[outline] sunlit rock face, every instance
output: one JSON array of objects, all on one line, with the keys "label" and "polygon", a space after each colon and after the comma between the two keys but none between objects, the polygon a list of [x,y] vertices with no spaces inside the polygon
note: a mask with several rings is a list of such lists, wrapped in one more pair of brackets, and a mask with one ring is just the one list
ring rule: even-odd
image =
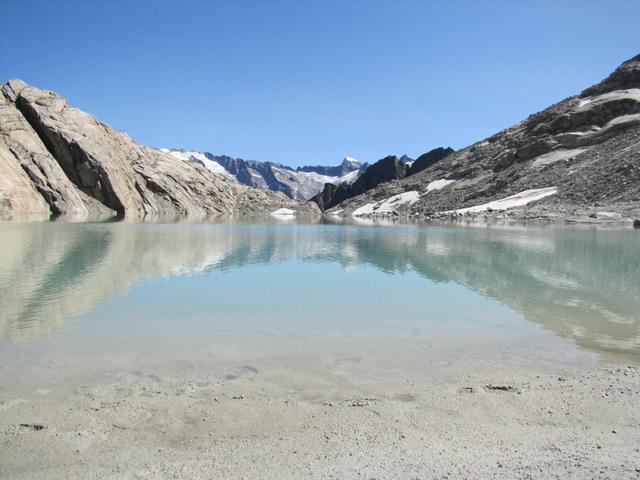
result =
[{"label": "sunlit rock face", "polygon": [[[624,354],[640,354],[640,290],[640,266],[637,260],[637,237],[633,230],[595,232],[583,229],[455,228],[382,227],[372,228],[337,225],[131,224],[123,223],[70,225],[57,224],[4,224],[0,230],[0,337],[13,342],[24,341],[54,333],[79,314],[89,311],[113,297],[148,279],[188,275],[208,275],[218,271],[273,265],[290,261],[308,263],[309,270],[317,263],[340,265],[346,271],[370,266],[389,275],[416,272],[427,282],[454,282],[495,300],[550,330],[575,341],[585,348]],[[417,301],[407,297],[404,302]]]},{"label": "sunlit rock face", "polygon": [[259,214],[286,207],[302,212],[318,212],[314,206],[293,201],[281,193],[249,188],[239,185],[196,164],[183,162],[168,153],[140,145],[123,132],[116,131],[87,113],[71,107],[66,100],[55,93],[31,87],[18,79],[2,84],[0,102],[0,157],[4,174],[0,180],[0,216],[8,218],[25,213],[47,213],[88,218],[116,214],[133,218],[166,217],[204,217],[237,214]]}]

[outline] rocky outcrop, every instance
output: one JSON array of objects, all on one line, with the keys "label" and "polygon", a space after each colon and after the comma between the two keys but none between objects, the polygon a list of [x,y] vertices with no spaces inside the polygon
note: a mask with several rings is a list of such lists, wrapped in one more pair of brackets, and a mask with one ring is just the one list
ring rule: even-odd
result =
[{"label": "rocky outcrop", "polygon": [[420,156],[412,163],[409,171],[409,175],[413,175],[433,165],[455,151],[451,147],[446,147],[448,148],[438,147]]},{"label": "rocky outcrop", "polygon": [[[357,197],[348,199],[333,208],[347,214],[364,205],[413,190],[420,195],[417,201],[403,205],[393,213],[426,217],[459,215],[463,208],[467,215],[485,215],[491,208],[475,208],[510,196],[519,201],[500,203],[519,206],[515,214],[525,213],[530,206],[522,204],[522,197],[534,199],[536,207],[561,219],[564,214],[579,208],[590,208],[594,216],[603,211],[637,216],[640,212],[640,56],[636,56],[623,64],[605,80],[530,117],[518,124],[461,150],[452,153],[403,180],[381,185]],[[529,194],[542,189],[553,193],[542,198]]]},{"label": "rocky outcrop", "polygon": [[602,81],[586,89],[581,93],[580,98],[589,97],[617,90],[624,90],[640,88],[640,55],[637,55],[621,65],[610,75]]},{"label": "rocky outcrop", "polygon": [[[0,165],[3,173],[0,177],[0,196],[2,200],[2,210],[9,216],[16,216],[38,214],[44,215],[65,213],[84,216],[88,215],[91,208],[89,202],[85,202],[81,191],[69,180],[56,160],[47,149],[39,137],[12,101],[16,98],[13,90],[7,87],[9,98],[0,91],[0,147],[2,158]],[[108,209],[104,208],[104,213],[109,213]],[[14,81],[14,87],[18,87]]]},{"label": "rocky outcrop", "polygon": [[86,113],[69,106],[67,101],[55,93],[31,87],[18,79],[3,84],[0,108],[3,170],[10,173],[0,181],[0,214],[7,218],[23,213],[47,213],[88,217],[109,214],[137,217],[212,216],[239,213],[266,213],[284,206],[302,212],[313,212],[315,208],[292,201],[282,194],[247,189],[196,165],[181,162],[169,154],[140,145],[123,132],[118,132]]},{"label": "rocky outcrop", "polygon": [[386,182],[402,179],[435,163],[454,151],[453,149],[439,147],[424,154],[414,161],[409,157],[405,155],[399,158],[395,156],[388,156],[369,166],[365,165],[365,169],[353,184],[336,185],[326,184],[323,190],[311,199],[324,211],[351,198],[364,193]]},{"label": "rocky outcrop", "polygon": [[388,156],[369,166],[354,183],[337,185],[326,184],[322,192],[311,198],[311,201],[315,203],[323,210],[328,209],[348,199],[361,194],[373,188],[382,183],[405,178],[409,171],[409,165],[395,156]]}]

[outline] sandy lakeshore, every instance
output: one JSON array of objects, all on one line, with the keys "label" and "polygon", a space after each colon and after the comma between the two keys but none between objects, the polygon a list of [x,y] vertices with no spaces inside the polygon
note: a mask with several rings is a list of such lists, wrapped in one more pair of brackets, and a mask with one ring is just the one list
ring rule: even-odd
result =
[{"label": "sandy lakeshore", "polygon": [[636,231],[546,228],[414,227],[381,228],[375,227],[244,225],[59,225],[17,227],[5,230],[0,300],[0,480],[9,479],[469,479],[640,479],[639,267]]},{"label": "sandy lakeshore", "polygon": [[316,357],[264,358],[247,365],[219,362],[215,366],[193,363],[168,368],[142,367],[140,371],[127,370],[104,372],[92,380],[83,379],[82,366],[67,376],[52,372],[53,382],[40,377],[44,388],[37,388],[38,374],[31,372],[22,392],[4,389],[0,406],[0,479],[66,479],[265,478],[507,478],[640,478],[640,369],[632,365],[553,367],[547,364],[528,365],[490,360],[431,361],[413,369],[400,370],[404,357],[387,368],[376,368],[375,362],[357,353],[352,357],[328,356],[324,363]]}]

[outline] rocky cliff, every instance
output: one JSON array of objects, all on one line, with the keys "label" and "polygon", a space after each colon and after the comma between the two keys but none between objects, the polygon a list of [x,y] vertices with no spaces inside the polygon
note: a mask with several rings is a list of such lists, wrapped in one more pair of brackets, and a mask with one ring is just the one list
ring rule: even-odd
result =
[{"label": "rocky cliff", "polygon": [[357,180],[353,183],[335,184],[325,184],[324,189],[310,199],[324,211],[349,199],[362,194],[374,188],[383,183],[401,179],[418,172],[442,159],[454,151],[453,149],[440,147],[423,154],[416,161],[405,155],[399,158],[395,156],[388,156],[363,169]]},{"label": "rocky cliff", "polygon": [[316,207],[295,202],[280,193],[254,189],[238,185],[197,165],[184,163],[167,153],[140,145],[123,132],[118,132],[86,113],[71,107],[66,100],[55,93],[31,87],[18,79],[2,84],[0,99],[0,217],[7,218],[27,216],[71,215],[82,218],[116,215],[141,218],[187,216],[201,217],[218,215],[267,213],[282,207],[308,213],[318,212]]},{"label": "rocky cliff", "polygon": [[625,62],[605,80],[530,117],[516,125],[468,147],[450,154],[420,171],[399,181],[383,184],[361,195],[346,200],[332,209],[348,213],[396,215],[405,214],[423,217],[472,215],[542,217],[561,219],[574,218],[615,218],[626,221],[640,215],[640,55]]},{"label": "rocky cliff", "polygon": [[384,182],[405,178],[409,171],[409,165],[395,156],[388,156],[370,165],[360,176],[356,181],[351,184],[347,183],[338,185],[332,184],[325,184],[324,189],[315,196],[311,198],[311,201],[316,203],[323,211],[343,202],[348,199],[361,194]]}]

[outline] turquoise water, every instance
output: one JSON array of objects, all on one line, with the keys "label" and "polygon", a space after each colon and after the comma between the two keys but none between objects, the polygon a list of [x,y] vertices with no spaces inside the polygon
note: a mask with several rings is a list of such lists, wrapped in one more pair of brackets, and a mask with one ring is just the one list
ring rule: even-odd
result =
[{"label": "turquoise water", "polygon": [[89,357],[124,363],[140,355],[157,360],[188,359],[205,350],[231,352],[235,347],[252,351],[354,344],[362,346],[391,342],[428,348],[433,356],[455,351],[506,359],[585,362],[592,358],[631,361],[640,358],[640,232],[631,230],[598,230],[590,228],[514,228],[459,226],[368,226],[321,224],[236,224],[4,223],[0,225],[0,359],[5,366],[46,355],[60,366]]}]

